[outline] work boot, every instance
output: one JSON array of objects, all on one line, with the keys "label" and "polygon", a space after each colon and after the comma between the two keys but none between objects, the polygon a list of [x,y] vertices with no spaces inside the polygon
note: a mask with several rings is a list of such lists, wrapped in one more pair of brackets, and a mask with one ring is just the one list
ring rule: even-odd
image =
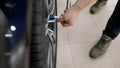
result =
[{"label": "work boot", "polygon": [[93,5],[92,5],[90,9],[90,13],[93,14],[97,13],[101,8],[101,6],[102,8],[105,4],[106,6],[107,0],[97,0],[97,2]]},{"label": "work boot", "polygon": [[106,53],[107,50],[109,46],[112,41],[112,40],[109,36],[105,35],[102,35],[101,39],[97,42],[97,43],[91,50],[89,55],[90,57],[95,59],[101,56]]}]

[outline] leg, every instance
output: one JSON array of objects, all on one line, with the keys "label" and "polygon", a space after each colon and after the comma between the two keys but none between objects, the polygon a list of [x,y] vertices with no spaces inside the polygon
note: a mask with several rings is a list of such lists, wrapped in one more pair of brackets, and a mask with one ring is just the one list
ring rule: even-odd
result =
[{"label": "leg", "polygon": [[108,21],[108,22],[104,31],[103,30],[103,34],[105,34],[112,38],[113,39],[115,39],[118,35],[120,31],[120,19],[119,21],[120,15],[120,0],[118,0],[118,2],[112,15]]},{"label": "leg", "polygon": [[120,31],[120,22],[119,17],[120,19],[120,12],[119,14],[120,10],[119,7],[120,9],[120,0],[119,0],[112,15],[108,21],[108,22],[104,31],[103,30],[103,34],[101,38],[97,43],[91,50],[90,53],[90,57],[95,58],[97,58],[103,55],[103,53],[104,55],[107,50],[109,46],[113,39],[115,39],[118,35]]},{"label": "leg", "polygon": [[93,14],[97,13],[105,4],[106,6],[106,4],[108,0],[97,0],[97,2],[93,5],[92,6],[90,9],[90,13]]}]

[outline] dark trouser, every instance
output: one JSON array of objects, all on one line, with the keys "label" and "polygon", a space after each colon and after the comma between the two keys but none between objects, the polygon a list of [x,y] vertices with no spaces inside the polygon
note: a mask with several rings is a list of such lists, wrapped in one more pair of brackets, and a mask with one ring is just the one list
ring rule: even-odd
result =
[{"label": "dark trouser", "polygon": [[118,35],[120,31],[120,0],[118,0],[118,2],[112,15],[108,21],[108,22],[104,31],[103,30],[103,34],[107,35],[113,39],[115,39]]}]

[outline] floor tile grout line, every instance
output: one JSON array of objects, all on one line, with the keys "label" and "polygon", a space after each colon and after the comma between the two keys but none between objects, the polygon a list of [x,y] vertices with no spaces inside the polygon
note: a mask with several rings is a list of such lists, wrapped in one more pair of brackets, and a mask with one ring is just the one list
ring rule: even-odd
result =
[{"label": "floor tile grout line", "polygon": [[[58,48],[62,47],[63,48],[68,48],[68,49],[70,53],[70,47],[68,46],[58,46]],[[61,53],[56,53],[59,54]],[[70,55],[71,57],[71,52]],[[58,61],[57,60],[57,62],[58,62]]]},{"label": "floor tile grout line", "polygon": [[70,44],[68,43],[58,43],[58,46],[68,46]]},{"label": "floor tile grout line", "polygon": [[[68,43],[71,44],[70,38],[69,29],[70,28],[67,28],[67,32],[68,38]],[[79,12],[79,14],[80,14],[80,13]],[[76,23],[77,23],[77,22],[76,21]],[[80,24],[80,23],[79,22],[79,24]]]},{"label": "floor tile grout line", "polygon": [[58,47],[70,47],[67,45],[58,45]]},{"label": "floor tile grout line", "polygon": [[71,58],[72,56],[73,67],[76,68],[75,64],[73,60],[73,56],[71,51],[71,47],[69,46],[58,46],[61,47],[65,47],[69,48],[70,54]]},{"label": "floor tile grout line", "polygon": [[[62,43],[62,42],[57,43],[61,45],[69,45],[70,43],[70,42],[67,29],[65,29],[66,33],[66,36],[67,40],[66,38],[67,42]],[[58,36],[58,38],[59,38],[59,37]]]},{"label": "floor tile grout line", "polygon": [[70,40],[69,31],[68,32],[69,29],[67,27],[66,32],[67,30],[67,35],[68,43],[71,44]]},{"label": "floor tile grout line", "polygon": [[117,68],[113,59],[110,53],[110,50],[108,48],[108,55],[110,56],[111,60],[114,65],[114,68]]},{"label": "floor tile grout line", "polygon": [[94,42],[96,42],[96,39],[95,41],[83,42],[72,42],[69,44],[84,44]]},{"label": "floor tile grout line", "polygon": [[74,60],[73,53],[71,48],[71,44],[70,46],[70,51],[72,58],[73,64],[75,68],[77,68]]},{"label": "floor tile grout line", "polygon": [[[94,23],[96,27],[96,28],[98,31],[99,32],[100,30],[100,34],[102,32],[99,28],[96,22],[94,20]],[[99,38],[99,35],[98,36]]]}]

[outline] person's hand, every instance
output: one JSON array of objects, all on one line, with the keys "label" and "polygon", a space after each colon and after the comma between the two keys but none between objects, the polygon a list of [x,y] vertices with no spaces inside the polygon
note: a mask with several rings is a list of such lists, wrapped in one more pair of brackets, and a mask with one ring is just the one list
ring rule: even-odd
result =
[{"label": "person's hand", "polygon": [[78,16],[79,14],[79,12],[76,8],[75,9],[73,5],[72,7],[64,11],[64,14],[61,14],[61,16],[58,20],[58,22],[60,22],[64,28],[65,27],[71,26],[75,24]]}]

